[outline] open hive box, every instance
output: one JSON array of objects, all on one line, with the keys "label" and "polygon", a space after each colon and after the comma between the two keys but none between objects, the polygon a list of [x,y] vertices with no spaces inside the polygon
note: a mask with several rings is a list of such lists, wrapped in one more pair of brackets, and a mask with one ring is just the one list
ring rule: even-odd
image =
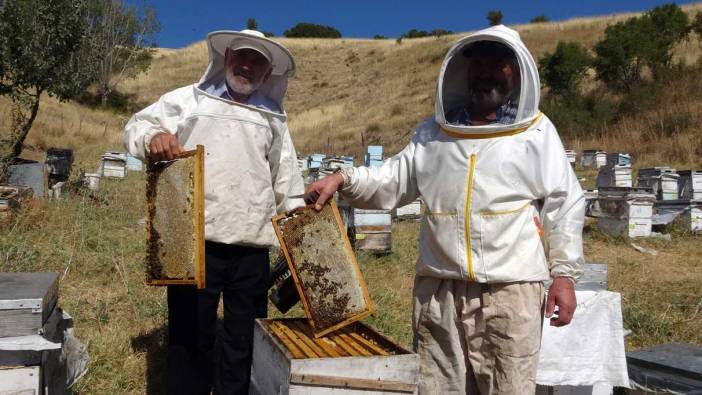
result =
[{"label": "open hive box", "polygon": [[273,218],[274,227],[305,310],[315,337],[320,337],[334,330],[371,315],[374,310],[368,291],[354,255],[336,204],[332,199],[319,213],[311,206],[303,207]]},{"label": "open hive box", "polygon": [[147,169],[147,250],[146,259],[147,285],[175,285],[179,284],[196,285],[198,289],[205,287],[204,230],[204,146],[198,145],[196,150],[184,152],[178,159],[172,161],[149,163]]},{"label": "open hive box", "polygon": [[273,224],[307,317],[303,318],[258,319],[254,329],[254,353],[252,367],[252,386],[254,394],[326,394],[333,393],[356,394],[417,394],[419,374],[419,357],[359,320],[372,314],[374,310],[368,291],[354,255],[336,204],[332,200],[318,212],[310,205],[273,218]]},{"label": "open hive box", "polygon": [[295,393],[314,394],[345,393],[362,394],[417,394],[419,375],[419,357],[364,323],[356,322],[345,327],[328,333],[321,338],[315,337],[307,318],[284,318],[280,319],[257,319],[254,331],[254,355],[252,369],[252,385],[254,394],[291,394]]}]

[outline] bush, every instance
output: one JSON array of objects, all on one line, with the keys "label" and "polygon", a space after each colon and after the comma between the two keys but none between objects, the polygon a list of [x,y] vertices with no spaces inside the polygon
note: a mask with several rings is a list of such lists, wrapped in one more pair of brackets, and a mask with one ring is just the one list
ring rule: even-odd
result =
[{"label": "bush", "polygon": [[412,29],[405,33],[400,37],[405,38],[410,38],[408,39],[417,38],[428,37],[432,36],[439,37],[446,35],[453,34],[452,31],[440,28],[436,28],[430,32],[423,30]]},{"label": "bush", "polygon": [[580,138],[593,137],[605,131],[606,126],[612,122],[617,116],[617,106],[615,101],[599,92],[584,96],[575,94],[564,97],[554,96],[547,97],[542,103],[543,111],[552,121],[558,130],[560,135],[568,138],[575,137]]},{"label": "bush", "polygon": [[682,40],[686,38],[690,30],[687,15],[674,3],[657,7],[640,17],[634,17],[606,28],[604,38],[595,45],[597,59],[594,64],[598,74],[598,78],[614,89],[626,91],[630,91],[633,85],[641,80],[641,73],[644,67],[648,67],[653,73],[654,77],[658,78],[665,73],[671,67],[672,53],[674,46]]},{"label": "bush", "polygon": [[559,42],[554,52],[545,54],[539,61],[540,74],[546,86],[548,86],[553,93],[561,95],[566,95],[576,93],[580,83],[584,77],[588,68],[592,65],[593,59],[584,47],[577,43]]},{"label": "bush", "polygon": [[605,30],[605,37],[594,46],[597,57],[594,63],[598,78],[612,89],[623,91],[629,91],[635,83],[640,80],[648,44],[652,38],[647,33],[647,22],[640,18],[633,18],[608,26]]},{"label": "bush", "polygon": [[647,63],[657,77],[661,69],[669,68],[671,64],[673,47],[687,37],[691,29],[688,25],[689,19],[686,13],[681,10],[676,4],[667,4],[655,8],[645,14],[642,18],[647,22],[645,25],[650,35],[650,40],[645,57]]},{"label": "bush", "polygon": [[698,39],[702,41],[702,12],[698,12],[694,20],[691,25],[691,29],[698,35]]},{"label": "bush", "polygon": [[290,29],[284,31],[284,36],[291,38],[341,38],[342,36],[340,32],[336,29],[334,27],[309,23],[299,23]]},{"label": "bush", "polygon": [[503,15],[501,11],[499,10],[490,10],[487,15],[487,18],[491,26],[502,24]]},{"label": "bush", "polygon": [[377,40],[382,39],[387,39],[387,37],[383,35],[381,35],[377,34],[373,36],[373,39]]},{"label": "bush", "polygon": [[543,13],[535,17],[530,20],[530,23],[543,23],[548,22],[550,21],[548,17],[544,14]]},{"label": "bush", "polygon": [[430,35],[430,33],[424,30],[423,30],[412,29],[402,35],[401,37],[406,38],[417,38],[426,37]]}]

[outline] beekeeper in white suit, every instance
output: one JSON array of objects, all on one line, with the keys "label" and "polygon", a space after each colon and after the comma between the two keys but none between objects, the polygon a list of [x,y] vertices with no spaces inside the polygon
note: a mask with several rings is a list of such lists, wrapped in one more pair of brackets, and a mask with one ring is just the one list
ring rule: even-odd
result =
[{"label": "beekeeper in white suit", "polygon": [[[436,95],[435,116],[421,123],[408,146],[378,168],[351,168],[312,184],[309,189],[320,194],[317,204],[322,205],[337,188],[355,208],[390,209],[410,203],[421,196],[427,206],[420,228],[420,249],[416,267],[413,315],[414,346],[421,359],[420,394],[534,394],[543,309],[555,327],[569,324],[575,308],[574,283],[581,274],[584,197],[553,123],[539,111],[539,79],[535,62],[515,31],[498,25],[463,38],[448,51],[441,68]],[[554,278],[545,303],[543,281]]]},{"label": "beekeeper in white suit", "polygon": [[[150,160],[171,160],[184,150],[193,149],[200,143],[205,147],[205,194],[206,288],[200,291],[188,286],[168,286],[169,326],[169,350],[167,376],[168,394],[209,394],[213,386],[215,394],[248,394],[254,319],[268,314],[266,297],[269,269],[268,248],[274,244],[275,236],[270,220],[275,214],[304,204],[303,200],[288,198],[305,190],[297,164],[297,158],[288,130],[282,104],[289,78],[296,70],[293,58],[288,49],[255,31],[215,31],[208,35],[209,64],[200,82],[166,93],[155,103],[134,115],[125,127],[125,144],[132,155]],[[224,300],[224,315],[222,349],[218,369],[213,368],[213,351],[220,293]]]}]

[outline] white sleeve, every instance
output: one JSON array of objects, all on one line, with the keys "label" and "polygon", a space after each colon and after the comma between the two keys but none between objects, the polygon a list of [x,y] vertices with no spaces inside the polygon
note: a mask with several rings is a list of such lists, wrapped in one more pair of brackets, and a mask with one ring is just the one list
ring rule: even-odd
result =
[{"label": "white sleeve", "polygon": [[415,144],[414,140],[400,152],[394,156],[384,161],[380,167],[357,167],[344,170],[348,177],[341,191],[341,195],[355,207],[359,208],[388,210],[411,203],[418,198],[419,194],[417,186],[414,165]]},{"label": "white sleeve", "polygon": [[304,194],[304,184],[300,170],[297,163],[297,156],[286,123],[275,117],[270,120],[275,138],[268,155],[268,159],[271,172],[272,184],[276,202],[276,209],[278,213],[288,211],[305,205],[304,199],[290,199],[289,196]]},{"label": "white sleeve", "polygon": [[148,147],[151,140],[156,134],[163,132],[167,132],[175,135],[177,131],[180,120],[186,116],[187,99],[183,95],[190,87],[186,87],[168,93],[164,95],[156,102],[133,115],[124,128],[124,143],[126,148],[130,154],[140,159],[145,159],[148,153]]},{"label": "white sleeve", "polygon": [[546,159],[542,161],[542,171],[546,176],[547,192],[544,198],[541,216],[545,233],[545,250],[548,258],[551,276],[555,278],[561,276],[570,277],[576,280],[582,275],[582,266],[584,262],[582,234],[585,210],[585,200],[583,192],[575,174],[566,157],[565,151],[555,130],[552,126],[547,132],[552,134],[549,138],[549,148],[546,152]]}]

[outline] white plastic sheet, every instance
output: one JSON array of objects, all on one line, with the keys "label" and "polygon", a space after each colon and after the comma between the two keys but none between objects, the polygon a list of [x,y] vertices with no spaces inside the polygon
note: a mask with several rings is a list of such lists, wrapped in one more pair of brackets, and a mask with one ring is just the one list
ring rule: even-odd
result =
[{"label": "white plastic sheet", "polygon": [[556,386],[568,385],[575,386],[591,386],[597,383],[606,383],[612,386],[629,387],[629,382],[626,362],[620,293],[606,291],[575,291],[578,303],[574,318],[568,326],[558,328],[550,326],[548,318],[544,320],[542,340],[536,382],[541,385]]}]

